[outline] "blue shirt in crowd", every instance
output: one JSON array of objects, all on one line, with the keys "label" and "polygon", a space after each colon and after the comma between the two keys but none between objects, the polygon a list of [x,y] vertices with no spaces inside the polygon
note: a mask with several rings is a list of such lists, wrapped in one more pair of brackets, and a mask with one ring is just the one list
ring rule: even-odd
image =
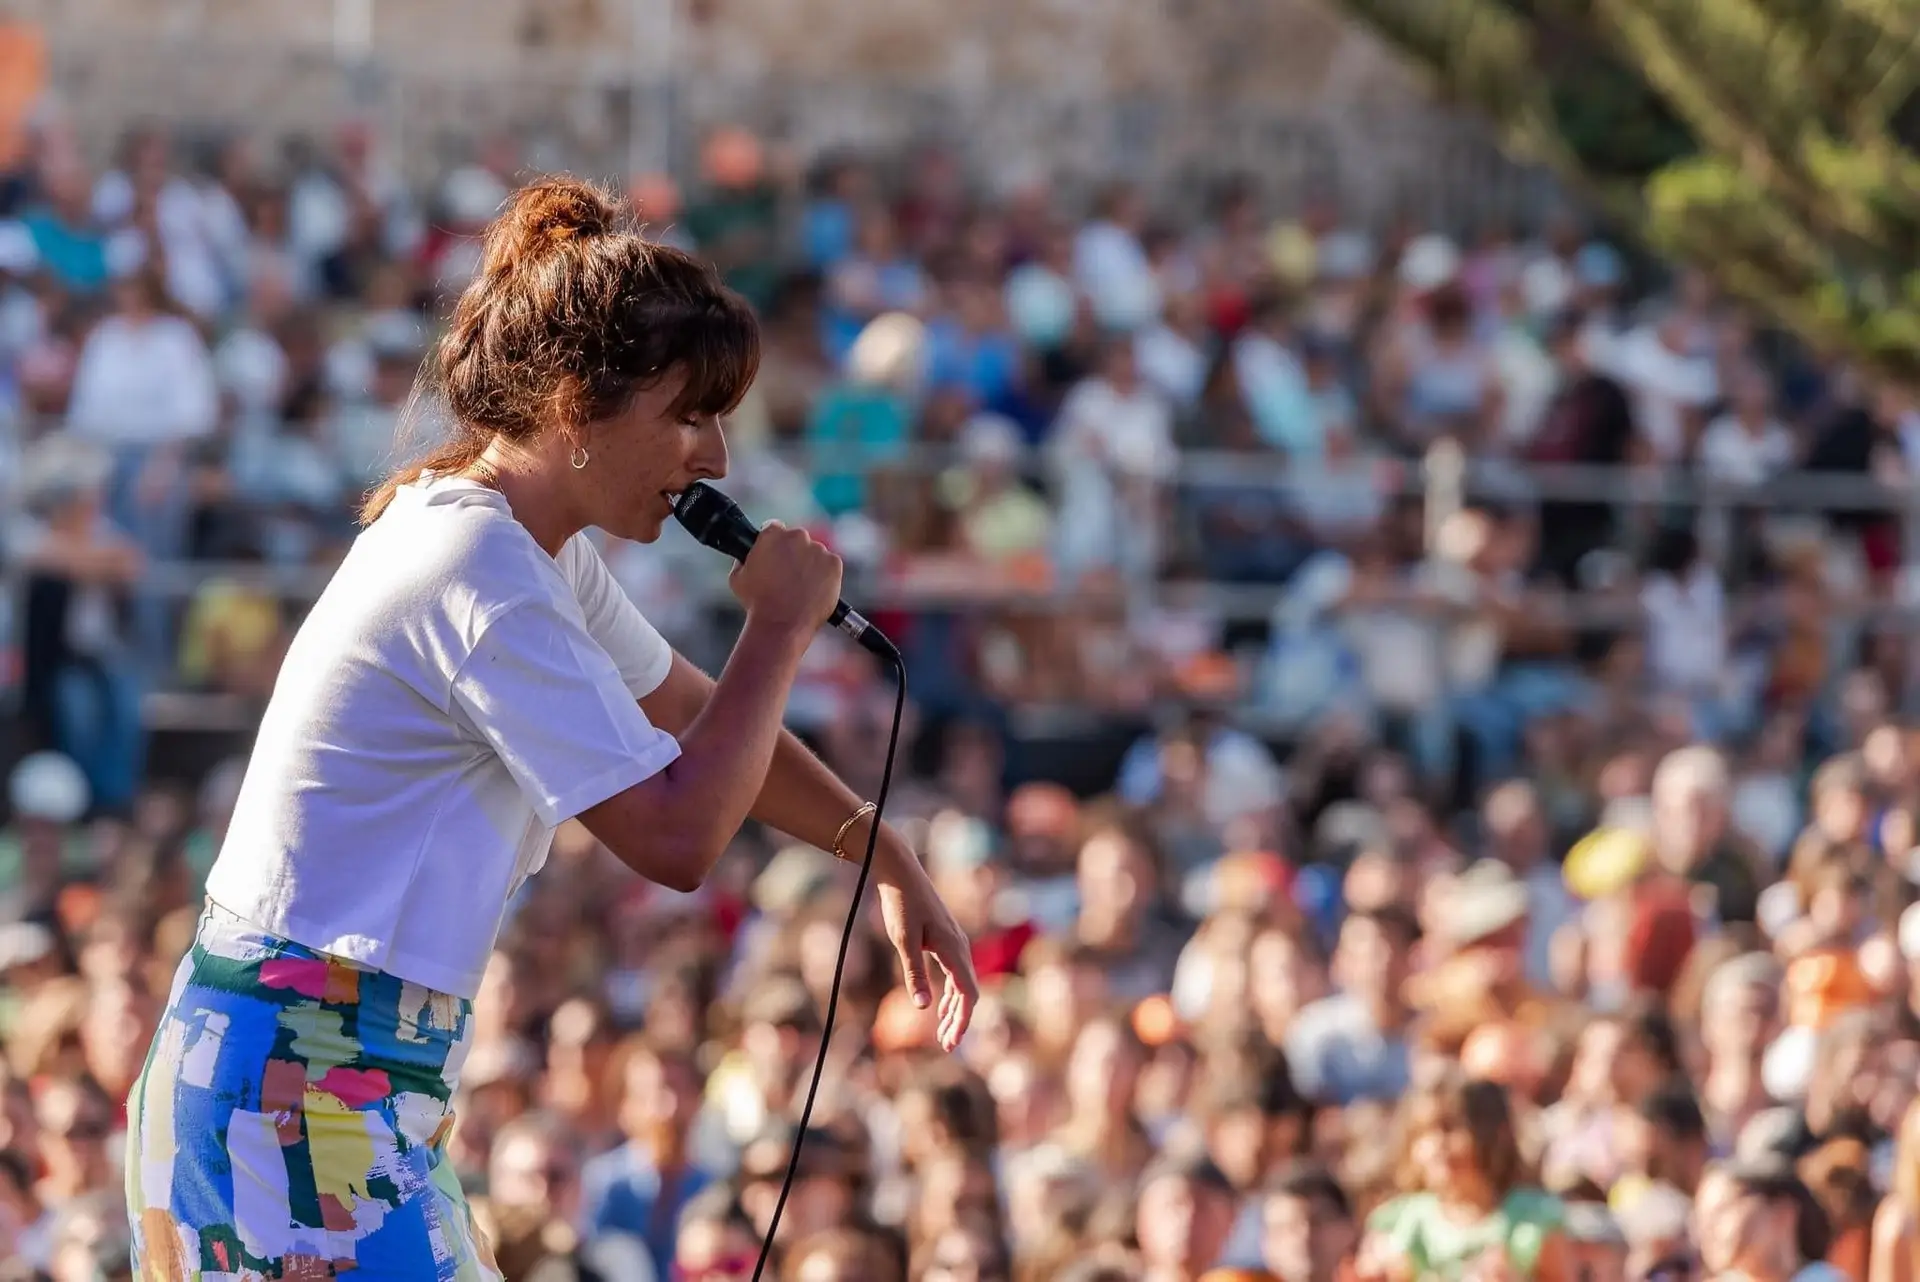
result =
[{"label": "blue shirt in crowd", "polygon": [[669,1277],[675,1250],[678,1223],[684,1207],[711,1183],[711,1176],[695,1168],[685,1169],[670,1181],[664,1179],[647,1151],[630,1142],[587,1162],[582,1173],[584,1232],[590,1238],[613,1233],[626,1234],[643,1243],[660,1279]]}]

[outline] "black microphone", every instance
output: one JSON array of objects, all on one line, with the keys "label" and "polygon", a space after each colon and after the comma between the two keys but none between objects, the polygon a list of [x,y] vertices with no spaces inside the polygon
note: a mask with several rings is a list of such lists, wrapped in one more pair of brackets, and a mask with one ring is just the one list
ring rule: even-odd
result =
[{"label": "black microphone", "polygon": [[[701,544],[744,562],[761,532],[740,507],[720,491],[705,482],[696,482],[675,498],[672,511],[677,521]],[[840,599],[827,622],[880,658],[898,662],[898,653],[892,642],[866,619]]]}]

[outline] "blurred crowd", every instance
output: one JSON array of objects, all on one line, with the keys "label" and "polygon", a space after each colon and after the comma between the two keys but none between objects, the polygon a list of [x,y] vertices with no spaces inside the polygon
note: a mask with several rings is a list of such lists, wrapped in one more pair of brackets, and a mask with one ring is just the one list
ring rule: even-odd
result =
[{"label": "blurred crowd", "polygon": [[[814,525],[842,550],[909,658],[912,754],[891,804],[970,932],[987,996],[959,1056],[941,1057],[873,933],[856,937],[822,1098],[782,1223],[774,1275],[797,1282],[1320,1282],[1909,1279],[1920,1254],[1920,761],[1899,498],[1920,461],[1920,412],[1910,394],[1770,336],[1694,274],[1633,260],[1570,217],[1530,227],[1359,229],[1326,193],[1266,193],[1252,180],[1166,195],[1116,186],[1074,205],[1042,181],[963,173],[948,152],[798,161],[739,129],[708,137],[690,183],[641,175],[630,192],[654,233],[707,254],[764,317],[762,375],[730,425],[731,489],[755,515]],[[48,115],[0,185],[0,552],[12,593],[1,676],[33,753],[10,771],[0,873],[0,1251],[16,1274],[76,1282],[126,1271],[117,1169],[124,1097],[195,919],[243,761],[187,785],[148,757],[141,698],[158,688],[264,699],[309,580],[341,552],[362,489],[436,428],[419,361],[525,156],[497,139],[423,189],[388,169],[378,133],[358,126],[280,150],[138,129],[100,166]],[[451,1149],[508,1277],[719,1282],[748,1278],[782,1184],[851,885],[828,856],[749,830],[702,890],[685,896],[637,881],[573,826],[515,908],[482,990]],[[824,638],[808,661],[791,722],[865,794],[878,789],[891,691],[863,657]],[[642,611],[696,658],[725,652],[724,565],[673,532],[658,547],[605,549]],[[1072,749],[1018,752],[1022,710],[1063,706],[1149,727],[1091,788]],[[1439,457],[1463,459],[1471,483],[1450,496],[1429,483]],[[1198,584],[1262,590],[1251,612]],[[1548,484],[1604,467],[1615,488]],[[1825,511],[1808,478],[1853,497]]]}]

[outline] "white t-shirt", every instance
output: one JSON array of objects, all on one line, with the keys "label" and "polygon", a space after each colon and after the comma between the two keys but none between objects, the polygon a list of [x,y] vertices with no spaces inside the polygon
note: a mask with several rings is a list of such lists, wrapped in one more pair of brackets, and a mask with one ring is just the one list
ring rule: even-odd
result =
[{"label": "white t-shirt", "polygon": [[293,641],[265,715],[208,892],[218,904],[265,930],[455,996],[474,996],[510,897],[544,863],[557,825],[661,771],[679,755],[678,741],[649,722],[635,701],[658,687],[671,666],[672,650],[620,591],[588,539],[576,535],[555,559],[544,554],[498,493],[470,481],[447,479],[402,488],[385,514],[360,535]]},{"label": "white t-shirt", "polygon": [[175,443],[209,435],[218,423],[219,405],[214,365],[196,329],[186,320],[164,314],[136,322],[111,314],[94,328],[83,344],[74,375],[67,419],[71,428],[83,437],[110,446],[142,446]]},{"label": "white t-shirt", "polygon": [[1098,220],[1085,226],[1076,236],[1073,251],[1073,269],[1076,282],[1089,301],[1095,317],[1105,328],[1131,333],[1151,324],[1162,313],[1161,287],[1138,237],[1116,224]]},{"label": "white t-shirt", "polygon": [[1769,421],[1756,433],[1729,413],[1716,419],[1705,429],[1698,448],[1698,467],[1702,475],[1712,480],[1738,485],[1759,485],[1792,466],[1794,459],[1794,439],[1788,429],[1777,421]]},{"label": "white t-shirt", "polygon": [[1663,573],[1651,576],[1641,589],[1641,602],[1647,616],[1647,665],[1654,679],[1663,690],[1692,693],[1712,691],[1723,682],[1727,660],[1727,644],[1724,590],[1717,574],[1709,565],[1696,565],[1683,580]]},{"label": "white t-shirt", "polygon": [[1718,374],[1711,359],[1676,351],[1663,341],[1654,327],[1641,327],[1622,339],[1610,356],[1610,372],[1624,384],[1633,397],[1636,423],[1661,462],[1671,462],[1679,458],[1685,447],[1684,411],[1708,406],[1718,393]]}]

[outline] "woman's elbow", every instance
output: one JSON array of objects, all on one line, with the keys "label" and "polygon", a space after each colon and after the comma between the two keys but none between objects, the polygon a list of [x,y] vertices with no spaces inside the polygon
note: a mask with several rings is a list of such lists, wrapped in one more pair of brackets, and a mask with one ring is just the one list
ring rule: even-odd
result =
[{"label": "woman's elbow", "polygon": [[591,834],[628,868],[644,878],[683,894],[699,889],[731,834],[719,835],[697,819],[677,813],[681,808],[647,804],[648,799],[623,794],[579,816]]},{"label": "woman's elbow", "polygon": [[704,882],[704,876],[696,872],[690,875],[677,871],[652,878],[657,884],[681,894],[691,894],[699,890]]},{"label": "woman's elbow", "polygon": [[688,851],[654,861],[655,866],[641,873],[649,879],[666,888],[684,894],[694,893],[701,888],[712,863],[696,852]]},{"label": "woman's elbow", "polygon": [[619,843],[607,843],[614,854],[631,870],[650,881],[679,893],[692,893],[700,888],[716,860],[712,845],[703,833],[686,833],[670,837],[655,833],[640,832]]}]

